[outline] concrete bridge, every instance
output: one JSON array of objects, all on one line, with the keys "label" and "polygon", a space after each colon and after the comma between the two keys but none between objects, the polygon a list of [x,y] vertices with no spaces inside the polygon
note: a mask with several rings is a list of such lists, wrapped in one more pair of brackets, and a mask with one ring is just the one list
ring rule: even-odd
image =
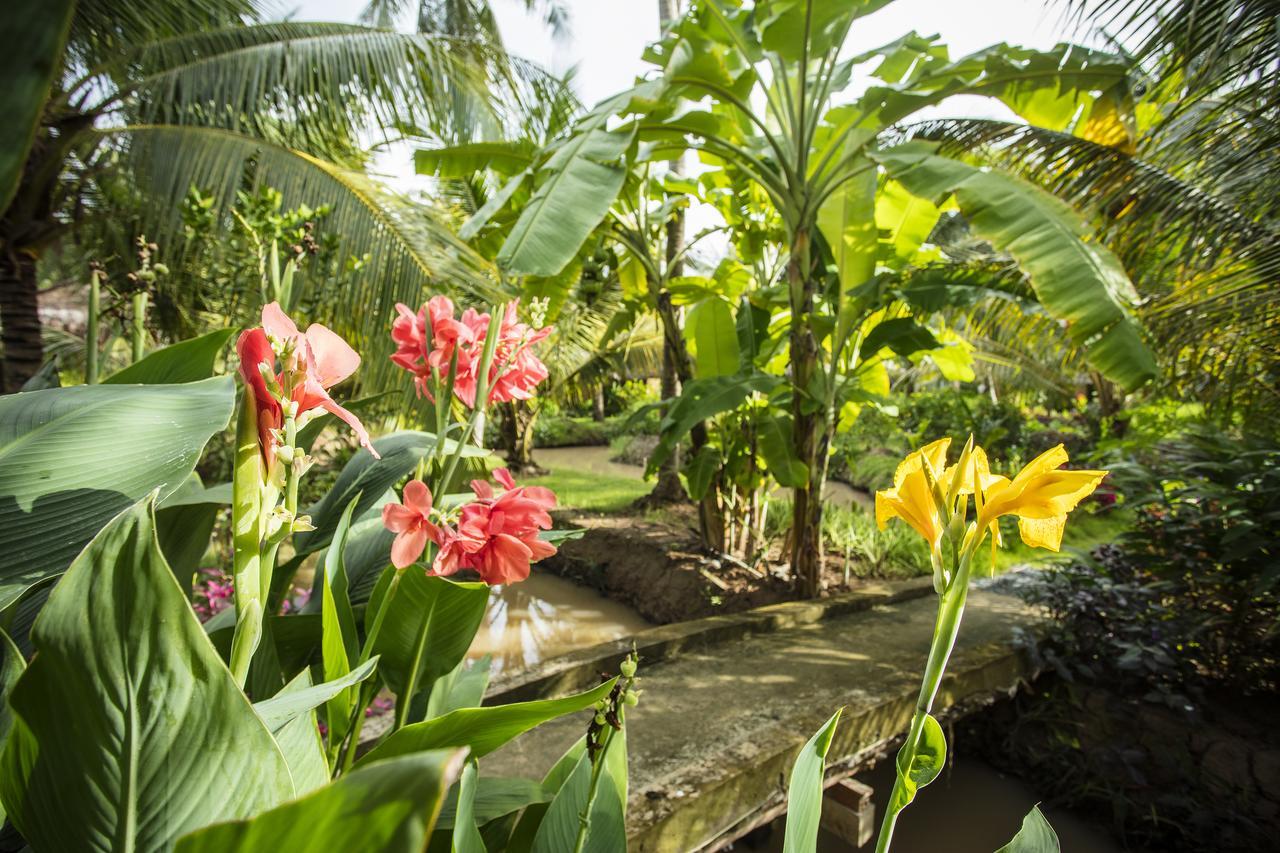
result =
[{"label": "concrete bridge", "polygon": [[[744,613],[658,627],[627,639],[577,651],[493,685],[490,701],[512,701],[558,695],[597,684],[601,670],[614,671],[633,641],[640,652],[643,699],[628,715],[630,770],[628,833],[632,851],[715,850],[782,813],[791,765],[801,746],[838,706],[846,708],[829,755],[828,784],[876,762],[908,727],[931,634],[936,602],[928,577],[911,581],[881,584],[821,601],[786,603]],[[971,593],[960,636],[934,712],[945,722],[1010,693],[1033,673],[1015,641],[1015,630],[1034,627],[1039,616],[1019,599],[977,588]],[[585,729],[581,714],[544,725],[484,760],[486,773],[538,778]]]}]

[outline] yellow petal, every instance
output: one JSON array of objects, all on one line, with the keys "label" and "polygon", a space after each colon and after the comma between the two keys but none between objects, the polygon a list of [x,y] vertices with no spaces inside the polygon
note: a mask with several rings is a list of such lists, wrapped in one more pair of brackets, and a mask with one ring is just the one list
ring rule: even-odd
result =
[{"label": "yellow petal", "polygon": [[1022,517],[1037,518],[1046,518],[1064,515],[1072,510],[1086,497],[1094,491],[1107,472],[1088,470],[1054,471],[1037,477],[1028,483],[1010,510]]},{"label": "yellow petal", "polygon": [[925,459],[929,461],[935,472],[942,471],[950,442],[950,438],[943,438],[929,444],[919,450],[912,452],[900,463],[895,472],[894,479],[894,489],[901,489],[902,485],[912,473],[919,472]]},{"label": "yellow petal", "polygon": [[1066,514],[1045,518],[1019,518],[1019,529],[1023,542],[1031,547],[1040,547],[1059,552],[1066,520]]}]

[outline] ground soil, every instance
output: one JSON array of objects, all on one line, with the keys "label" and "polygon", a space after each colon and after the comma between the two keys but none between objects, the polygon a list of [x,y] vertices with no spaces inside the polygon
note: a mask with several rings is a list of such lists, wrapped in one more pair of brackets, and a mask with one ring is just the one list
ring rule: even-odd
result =
[{"label": "ground soil", "polygon": [[[631,607],[650,623],[662,624],[733,613],[797,598],[786,563],[774,558],[752,567],[705,552],[695,531],[697,514],[692,506],[681,505],[664,509],[662,521],[636,514],[591,514],[575,512],[557,513],[556,528],[577,527],[586,531],[580,539],[563,542],[558,553],[540,563],[539,568],[596,589],[607,597]],[[828,568],[827,592],[844,591],[842,573]]]}]

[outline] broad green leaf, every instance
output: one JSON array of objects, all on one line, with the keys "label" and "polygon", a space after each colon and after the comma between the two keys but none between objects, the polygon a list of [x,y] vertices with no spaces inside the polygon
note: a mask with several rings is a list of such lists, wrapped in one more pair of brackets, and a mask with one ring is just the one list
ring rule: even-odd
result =
[{"label": "broad green leaf", "polygon": [[[401,431],[376,439],[372,444],[382,457],[376,460],[365,448],[358,451],[341,471],[333,487],[322,499],[304,511],[311,516],[316,530],[294,536],[294,543],[299,553],[309,553],[327,546],[332,538],[342,514],[353,499],[359,496],[353,516],[361,517],[396,483],[415,469],[419,460],[434,453],[436,437],[428,432]],[[467,446],[461,451],[465,458],[488,457],[488,452],[479,447]],[[457,445],[453,439],[444,439],[444,454],[451,454]]]},{"label": "broad green leaf", "polygon": [[916,253],[931,234],[944,208],[907,191],[898,181],[888,180],[882,190],[876,195],[874,215],[876,228],[885,232],[887,241],[897,259],[904,261]]},{"label": "broad green leaf", "polygon": [[648,459],[648,470],[651,474],[668,458],[677,443],[686,437],[695,424],[735,408],[744,402],[754,393],[765,393],[777,386],[782,379],[765,373],[757,372],[693,380],[686,384],[664,417],[660,427],[660,440]]},{"label": "broad green leaf", "polygon": [[932,332],[908,316],[880,321],[862,340],[861,353],[864,358],[871,358],[887,347],[899,356],[908,356],[916,352],[939,349],[941,345]]},{"label": "broad green leaf", "polygon": [[459,237],[464,240],[470,240],[480,233],[490,221],[516,194],[530,177],[529,171],[523,171],[511,177],[477,209],[473,215],[466,220],[458,230]]},{"label": "broad green leaf", "polygon": [[[552,801],[539,827],[532,846],[533,853],[554,853],[565,850],[580,850],[584,853],[608,853],[627,849],[625,821],[628,780],[626,734],[625,727],[610,734],[602,755],[598,755],[599,773],[594,772],[590,755],[584,750],[570,774]],[[583,846],[577,846],[577,839],[583,824],[581,817],[586,812],[587,819]]]},{"label": "broad green leaf", "polygon": [[[272,734],[288,765],[293,781],[296,796],[301,796],[330,783],[330,769],[314,711],[310,709],[299,714]],[[283,688],[277,698],[282,698],[291,693],[304,691],[312,687],[311,671],[304,669]]]},{"label": "broad green leaf", "polygon": [[715,447],[709,444],[699,449],[688,461],[684,467],[686,482],[686,489],[690,498],[695,501],[701,501],[710,489],[716,474],[719,470],[722,462],[719,450]]},{"label": "broad green leaf", "polygon": [[687,327],[694,344],[695,373],[698,378],[726,376],[737,373],[740,367],[739,351],[732,308],[724,299],[713,297],[700,302],[690,311],[687,321]]},{"label": "broad green leaf", "polygon": [[426,174],[444,178],[467,178],[478,172],[489,170],[505,175],[512,175],[525,169],[531,164],[536,151],[534,143],[528,140],[519,139],[507,141],[482,141],[430,149],[417,149],[414,158],[416,171],[420,174]]},{"label": "broad green leaf", "polygon": [[194,575],[208,549],[218,513],[229,502],[230,490],[225,488],[205,489],[198,474],[193,471],[179,489],[157,507],[156,516],[157,536],[163,553],[185,593],[190,594]]},{"label": "broad green leaf", "polygon": [[860,157],[850,162],[859,163],[865,170],[844,183],[825,201],[818,211],[817,222],[819,229],[830,247],[838,269],[842,291],[847,291],[868,281],[875,274],[878,239],[877,222],[876,168],[869,161]]},{"label": "broad green leaf", "polygon": [[154,534],[153,497],[129,507],[106,526],[73,563],[50,596],[31,632],[37,653],[9,697],[18,724],[2,758],[0,794],[11,819],[34,848],[49,850],[164,850],[185,833],[214,821],[244,818],[292,797],[294,790],[285,758],[206,637],[164,560]]},{"label": "broad green leaf", "polygon": [[78,386],[0,397],[0,523],[0,610],[9,605],[25,590],[40,580],[60,574],[93,536],[115,515],[158,487],[163,496],[178,489],[188,477],[210,437],[227,426],[234,401],[233,380],[225,377],[181,385],[157,386]]},{"label": "broad green leaf", "polygon": [[[411,708],[419,690],[429,697],[436,680],[446,675],[462,661],[483,618],[489,595],[487,584],[476,582],[457,582],[428,575],[421,570],[412,568],[404,572],[388,608],[373,650],[381,656],[380,675],[397,697],[397,704],[408,703]],[[413,695],[407,695],[411,679]]]},{"label": "broad green leaf", "polygon": [[374,761],[398,755],[449,746],[465,746],[470,748],[472,757],[480,758],[527,731],[549,720],[586,709],[609,694],[616,682],[616,677],[591,690],[556,699],[540,700],[505,705],[461,709],[437,718],[405,726],[392,734],[365,756],[364,761]]},{"label": "broad green leaf", "polygon": [[793,423],[790,415],[773,410],[766,410],[755,419],[760,451],[770,472],[779,485],[790,488],[805,488],[809,481],[808,466],[796,456],[794,448]]},{"label": "broad green leaf", "polygon": [[5,49],[0,56],[0,76],[5,82],[0,99],[0,110],[5,117],[0,136],[0,210],[7,210],[19,187],[25,163],[41,122],[53,79],[63,67],[63,53],[75,7],[73,0],[17,0],[5,9]]},{"label": "broad green leaf", "polygon": [[103,384],[174,384],[187,383],[209,378],[213,375],[218,357],[230,339],[236,332],[236,328],[225,328],[154,351],[142,359],[102,380]]},{"label": "broad green leaf", "polygon": [[253,707],[269,730],[275,733],[299,716],[327,702],[332,697],[367,679],[376,669],[379,660],[375,656],[338,678],[315,685],[291,689],[287,687],[271,698],[255,703]]},{"label": "broad green leaf", "polygon": [[[0,650],[3,650],[3,662],[0,666],[0,754],[2,754],[14,722],[8,699],[14,685],[26,667],[26,660],[8,633],[0,630]],[[5,814],[3,804],[0,802],[0,824],[4,821]]]},{"label": "broad green leaf", "polygon": [[1025,817],[1020,829],[1010,842],[997,850],[996,853],[1060,853],[1060,845],[1055,832],[1037,805]]},{"label": "broad green leaf", "polygon": [[475,803],[477,787],[477,769],[475,761],[469,761],[463,771],[457,788],[456,807],[456,817],[452,834],[452,845],[453,853],[485,853],[486,847],[477,828],[476,821]]},{"label": "broad green leaf", "polygon": [[570,777],[586,750],[586,739],[585,735],[577,740],[557,761],[544,777],[541,786],[547,797],[547,802],[531,804],[525,808],[511,834],[506,853],[530,853],[536,836],[550,804],[550,800],[558,794]]},{"label": "broad green leaf", "polygon": [[1017,178],[997,172],[988,171],[936,154],[931,146],[921,143],[908,143],[873,156],[911,192],[940,203],[953,194],[960,209],[976,233],[1010,255],[1026,270],[1039,300],[1053,316],[1068,323],[1068,335],[1100,372],[1130,391],[1157,376],[1155,357],[1145,343],[1131,310],[1138,297],[1120,262],[1102,244],[1090,239],[1082,220],[1066,205],[1049,194]]},{"label": "broad green leaf", "polygon": [[[477,782],[472,803],[472,812],[474,823],[479,826],[532,805],[549,802],[555,791],[549,791],[540,783],[531,779],[479,776]],[[436,824],[437,829],[452,829],[459,814],[459,791],[456,785],[448,794]]]},{"label": "broad green leaf", "polygon": [[839,709],[802,748],[794,763],[788,790],[786,827],[783,847],[784,853],[805,853],[816,849],[823,799],[825,771],[825,762],[841,713]]},{"label": "broad green leaf", "polygon": [[438,679],[432,689],[427,706],[426,719],[437,718],[460,708],[480,707],[489,682],[492,656],[486,655],[479,659],[471,661],[462,660],[447,674]]},{"label": "broad green leaf", "polygon": [[457,750],[441,750],[414,754],[382,762],[368,762],[323,788],[252,818],[214,825],[180,838],[175,853],[258,853],[262,851],[287,851],[291,853],[325,853],[364,850],[386,853],[420,853],[425,847],[445,793],[463,764],[464,752]]},{"label": "broad green leaf", "polygon": [[[359,655],[359,640],[356,623],[350,600],[343,556],[345,552],[352,513],[358,499],[357,495],[347,506],[340,520],[332,542],[326,551],[319,574],[322,605],[322,637],[321,646],[322,668],[326,682],[341,679],[351,672],[353,664]],[[329,725],[329,744],[339,743],[346,737],[348,722],[357,698],[352,690],[344,687],[326,698],[326,719]]]},{"label": "broad green leaf", "polygon": [[936,779],[945,765],[947,748],[944,734],[938,721],[930,715],[926,715],[914,758],[909,766],[905,766],[905,752],[900,750],[896,762],[898,775],[903,781],[902,801],[898,803],[891,802],[888,807],[896,812],[913,801],[919,788],[926,786]]},{"label": "broad green leaf", "polygon": [[542,181],[514,225],[497,258],[498,264],[512,274],[549,276],[558,273],[576,254],[589,234],[603,219],[622,187],[627,171],[622,157],[632,141],[633,132],[607,131],[592,122],[556,147],[541,169]]},{"label": "broad green leaf", "polygon": [[756,26],[761,45],[789,63],[796,63],[804,57],[816,58],[840,47],[852,21],[856,18],[867,15],[888,4],[891,0],[846,0],[842,2],[830,2],[826,0],[765,0],[756,6]]}]

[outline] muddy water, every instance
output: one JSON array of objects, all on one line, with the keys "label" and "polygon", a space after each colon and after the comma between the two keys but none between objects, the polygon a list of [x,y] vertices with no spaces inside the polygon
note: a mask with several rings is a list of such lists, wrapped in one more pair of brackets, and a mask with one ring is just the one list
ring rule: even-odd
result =
[{"label": "muddy water", "polygon": [[[921,790],[912,804],[901,814],[891,844],[894,853],[989,853],[1007,844],[1018,830],[1026,813],[1041,800],[1026,782],[999,772],[976,758],[961,758],[931,785]],[[1064,853],[1120,853],[1122,847],[1103,828],[1090,822],[1087,815],[1041,806],[1057,835]],[[873,787],[876,810],[872,838],[862,847],[822,830],[818,836],[817,853],[869,853],[873,850],[885,799],[893,785],[892,762],[882,762],[878,767],[855,778]],[[786,818],[780,818],[763,831],[738,842],[734,849],[773,852],[782,850]]]},{"label": "muddy water", "polygon": [[477,657],[488,654],[493,656],[493,674],[521,670],[560,654],[635,633],[653,626],[629,608],[605,598],[594,591],[542,571],[535,567],[529,578],[522,583],[493,588],[484,621],[470,649],[470,656]]}]

